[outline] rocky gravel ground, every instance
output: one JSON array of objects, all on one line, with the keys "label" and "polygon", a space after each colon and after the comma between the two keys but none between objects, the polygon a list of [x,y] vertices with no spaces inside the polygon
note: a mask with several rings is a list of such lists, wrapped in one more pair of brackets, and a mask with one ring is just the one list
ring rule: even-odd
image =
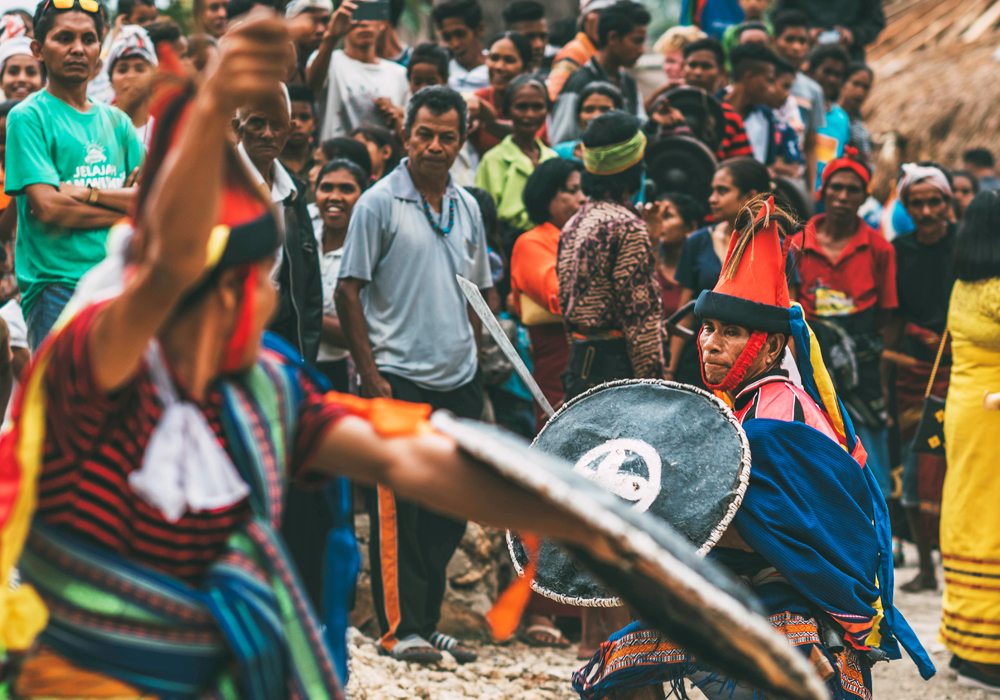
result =
[{"label": "rocky gravel ground", "polygon": [[[348,688],[351,699],[358,700],[414,699],[429,700],[576,700],[569,683],[572,672],[583,664],[575,659],[575,649],[565,650],[535,649],[519,642],[501,646],[479,645],[480,661],[461,666],[449,655],[438,665],[423,667],[402,663],[380,655],[371,640],[356,630],[351,630],[352,673]],[[998,697],[960,686],[947,673],[948,653],[936,639],[940,610],[940,593],[909,594],[897,592],[896,603],[929,651],[940,672],[929,683],[921,680],[914,665],[905,659],[888,664],[877,664],[874,673],[874,700],[991,700]],[[910,579],[916,573],[914,568],[905,567],[897,571],[897,585]],[[908,561],[916,561],[916,551],[908,550]],[[693,698],[704,697],[693,689],[689,694]]]}]

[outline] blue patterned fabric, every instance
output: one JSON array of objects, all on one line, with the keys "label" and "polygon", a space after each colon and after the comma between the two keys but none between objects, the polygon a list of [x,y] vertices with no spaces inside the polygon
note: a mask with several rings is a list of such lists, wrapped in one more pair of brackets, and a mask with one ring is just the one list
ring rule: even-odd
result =
[{"label": "blue patterned fabric", "polygon": [[[905,647],[925,679],[935,674],[934,666],[904,618],[892,605],[893,574],[891,544],[886,506],[870,469],[862,468],[845,450],[818,431],[802,423],[753,418],[744,424],[753,457],[750,485],[733,523],[747,544],[775,567],[799,593],[840,621],[858,645],[877,643],[892,658],[901,658],[896,639]],[[884,614],[879,624],[880,641],[869,635],[863,621],[876,618],[875,602],[880,599]]]}]

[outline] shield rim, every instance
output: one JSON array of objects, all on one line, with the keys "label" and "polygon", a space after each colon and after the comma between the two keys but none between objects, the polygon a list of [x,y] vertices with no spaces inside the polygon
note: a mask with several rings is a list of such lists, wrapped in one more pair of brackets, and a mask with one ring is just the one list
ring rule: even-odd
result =
[{"label": "shield rim", "polygon": [[[742,502],[749,484],[751,461],[749,443],[744,430],[729,406],[712,393],[690,384],[666,380],[646,378],[629,378],[610,381],[591,388],[562,405],[549,419],[531,442],[533,447],[549,425],[564,412],[580,401],[591,395],[610,388],[629,385],[650,384],[688,391],[708,399],[736,429],[741,444],[741,460],[735,497],[721,520],[697,550],[697,555],[704,558],[719,541],[731,523]],[[532,590],[545,597],[560,603],[580,607],[621,607],[625,604],[619,597],[589,598],[563,595],[539,585],[533,578],[529,584]],[[514,534],[508,529],[505,534],[509,556],[520,579],[526,574],[514,551]]]}]

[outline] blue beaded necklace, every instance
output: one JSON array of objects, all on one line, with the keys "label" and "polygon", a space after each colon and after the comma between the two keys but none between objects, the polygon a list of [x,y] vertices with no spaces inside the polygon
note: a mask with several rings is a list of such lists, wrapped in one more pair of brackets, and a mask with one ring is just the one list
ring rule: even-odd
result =
[{"label": "blue beaded necklace", "polygon": [[[447,236],[451,231],[454,224],[455,216],[455,198],[449,199],[448,223],[446,227],[442,227],[440,222],[435,223],[432,210],[429,204],[423,194],[419,193],[426,218],[434,231],[443,236]],[[443,221],[444,217],[443,209],[439,220]]]}]

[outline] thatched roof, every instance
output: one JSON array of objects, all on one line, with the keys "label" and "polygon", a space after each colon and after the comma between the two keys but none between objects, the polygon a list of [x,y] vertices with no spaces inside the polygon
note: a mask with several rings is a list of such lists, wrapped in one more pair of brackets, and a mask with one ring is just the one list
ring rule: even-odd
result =
[{"label": "thatched roof", "polygon": [[875,85],[865,108],[872,135],[889,132],[900,134],[906,160],[933,159],[951,166],[957,165],[963,151],[975,146],[986,146],[1000,157],[1000,67],[993,55],[1000,42],[1000,0],[886,0],[887,27],[868,51],[868,59],[876,73]]}]

